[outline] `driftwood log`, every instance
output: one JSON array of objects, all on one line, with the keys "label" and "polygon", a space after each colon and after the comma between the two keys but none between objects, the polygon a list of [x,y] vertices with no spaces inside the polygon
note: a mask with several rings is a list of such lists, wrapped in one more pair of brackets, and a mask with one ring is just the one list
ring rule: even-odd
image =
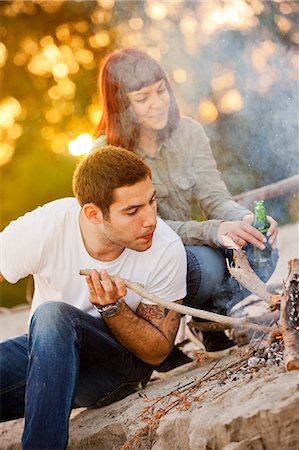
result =
[{"label": "driftwood log", "polygon": [[239,203],[248,208],[249,209],[255,200],[265,200],[282,195],[286,193],[294,192],[295,193],[299,191],[299,175],[295,175],[290,177],[274,183],[252,190],[234,196],[234,200]]},{"label": "driftwood log", "polygon": [[247,259],[245,252],[239,247],[235,243],[232,239],[226,236],[222,236],[222,240],[226,247],[233,249],[234,267],[228,265],[228,270],[231,275],[243,286],[251,292],[256,295],[261,299],[269,303],[271,295],[268,291],[267,285],[258,277],[251,267]]},{"label": "driftwood log", "polygon": [[280,309],[280,327],[284,343],[284,359],[286,370],[299,370],[299,259],[293,259],[288,262],[289,271],[285,285],[283,294],[271,297],[272,310],[275,307]]},{"label": "driftwood log", "polygon": [[[280,314],[279,310],[274,312],[267,312],[255,317],[250,317],[250,322],[266,326],[263,331],[267,331],[274,323],[277,328],[277,322],[278,322],[280,318]],[[201,331],[223,331],[229,328],[224,324],[217,323],[213,322],[199,322],[194,320],[190,320],[187,324],[190,329],[195,328]],[[278,329],[273,327],[273,332]]]},{"label": "driftwood log", "polygon": [[289,370],[299,370],[299,259],[290,260],[288,264],[289,270],[288,276],[285,285],[283,294],[272,294],[268,292],[266,284],[262,282],[250,266],[245,254],[231,239],[226,236],[222,236],[224,242],[228,247],[233,248],[234,256],[234,263],[235,267],[228,266],[229,273],[243,286],[260,298],[268,302],[270,310],[280,309],[280,330],[282,334],[285,348],[284,353],[285,367]]}]

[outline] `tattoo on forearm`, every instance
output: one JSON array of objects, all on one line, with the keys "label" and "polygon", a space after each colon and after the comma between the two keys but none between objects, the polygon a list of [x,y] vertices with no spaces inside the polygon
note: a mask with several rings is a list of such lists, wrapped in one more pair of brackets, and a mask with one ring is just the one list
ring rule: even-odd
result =
[{"label": "tattoo on forearm", "polygon": [[[146,320],[151,321],[157,319],[155,320],[160,320],[166,318],[166,316],[170,313],[170,309],[162,308],[157,305],[147,305],[149,306],[144,306],[142,310],[142,317]],[[178,321],[179,321],[181,317],[180,313],[175,312],[173,316],[170,318],[171,322]]]},{"label": "tattoo on forearm", "polygon": [[137,314],[145,320],[152,324],[167,338],[169,342],[173,343],[178,330],[181,314],[172,310],[155,305],[149,305],[141,303],[137,310]]},{"label": "tattoo on forearm", "polygon": [[165,317],[165,313],[166,309],[164,309],[164,313],[163,314],[163,310],[161,307],[154,305],[150,305],[152,306],[145,307],[143,308],[142,315],[144,319],[150,321],[156,319],[162,319]]}]

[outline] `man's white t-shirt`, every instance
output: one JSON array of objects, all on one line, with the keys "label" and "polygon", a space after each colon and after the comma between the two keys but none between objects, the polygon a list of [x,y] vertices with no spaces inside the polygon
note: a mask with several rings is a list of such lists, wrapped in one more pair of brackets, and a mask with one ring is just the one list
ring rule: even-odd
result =
[{"label": "man's white t-shirt", "polygon": [[[32,302],[31,315],[39,305],[47,301],[62,301],[72,305],[94,316],[99,315],[89,301],[89,296],[85,277],[79,275],[80,269],[106,269],[110,275],[116,275],[142,284],[145,290],[169,302],[184,298],[186,294],[186,256],[183,244],[177,234],[164,222],[158,218],[157,227],[154,233],[152,245],[149,249],[143,252],[139,252],[126,248],[117,259],[107,262],[98,261],[89,255],[84,245],[79,225],[80,206],[75,198],[65,198],[51,202],[28,213],[9,224],[1,234],[1,266],[0,271],[8,282],[14,283],[30,274],[33,275],[35,288]],[[125,301],[134,312],[140,302],[151,304],[148,300],[143,299],[136,293],[128,289]]]}]

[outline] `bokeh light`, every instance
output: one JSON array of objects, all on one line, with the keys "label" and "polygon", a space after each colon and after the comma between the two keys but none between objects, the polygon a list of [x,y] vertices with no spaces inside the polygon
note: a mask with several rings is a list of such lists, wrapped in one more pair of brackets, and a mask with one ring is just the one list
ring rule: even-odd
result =
[{"label": "bokeh light", "polygon": [[0,42],[0,67],[3,67],[5,65],[7,58],[8,54],[7,49],[4,44]]},{"label": "bokeh light", "polygon": [[68,143],[68,147],[69,153],[73,156],[81,156],[86,154],[90,151],[93,141],[92,137],[91,135],[87,133],[82,133],[84,134],[79,135],[76,139],[72,140]]},{"label": "bokeh light", "polygon": [[216,106],[212,100],[210,99],[202,99],[199,104],[198,108],[199,120],[200,120],[204,123],[210,123],[215,122],[218,116],[218,111]]},{"label": "bokeh light", "polygon": [[240,93],[237,89],[231,89],[222,96],[218,102],[218,109],[223,113],[230,114],[238,111],[242,109],[244,105],[244,102],[242,97]]},{"label": "bokeh light", "polygon": [[152,1],[148,0],[146,1],[145,10],[147,15],[152,19],[156,21],[160,21],[164,19],[167,15],[168,9],[168,5],[166,2],[158,1]]},{"label": "bokeh light", "polygon": [[174,70],[173,75],[173,79],[178,83],[184,83],[187,79],[187,73],[185,69],[181,68],[178,68]]}]

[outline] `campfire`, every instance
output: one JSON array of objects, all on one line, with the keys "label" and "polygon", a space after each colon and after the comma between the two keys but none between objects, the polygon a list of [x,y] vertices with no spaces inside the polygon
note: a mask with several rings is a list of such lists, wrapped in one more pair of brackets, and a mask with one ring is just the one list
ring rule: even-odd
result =
[{"label": "campfire", "polygon": [[288,262],[289,270],[288,276],[284,288],[284,292],[281,294],[271,295],[269,303],[270,310],[280,309],[280,329],[284,344],[284,353],[285,367],[289,370],[299,370],[299,259],[293,259]]}]

